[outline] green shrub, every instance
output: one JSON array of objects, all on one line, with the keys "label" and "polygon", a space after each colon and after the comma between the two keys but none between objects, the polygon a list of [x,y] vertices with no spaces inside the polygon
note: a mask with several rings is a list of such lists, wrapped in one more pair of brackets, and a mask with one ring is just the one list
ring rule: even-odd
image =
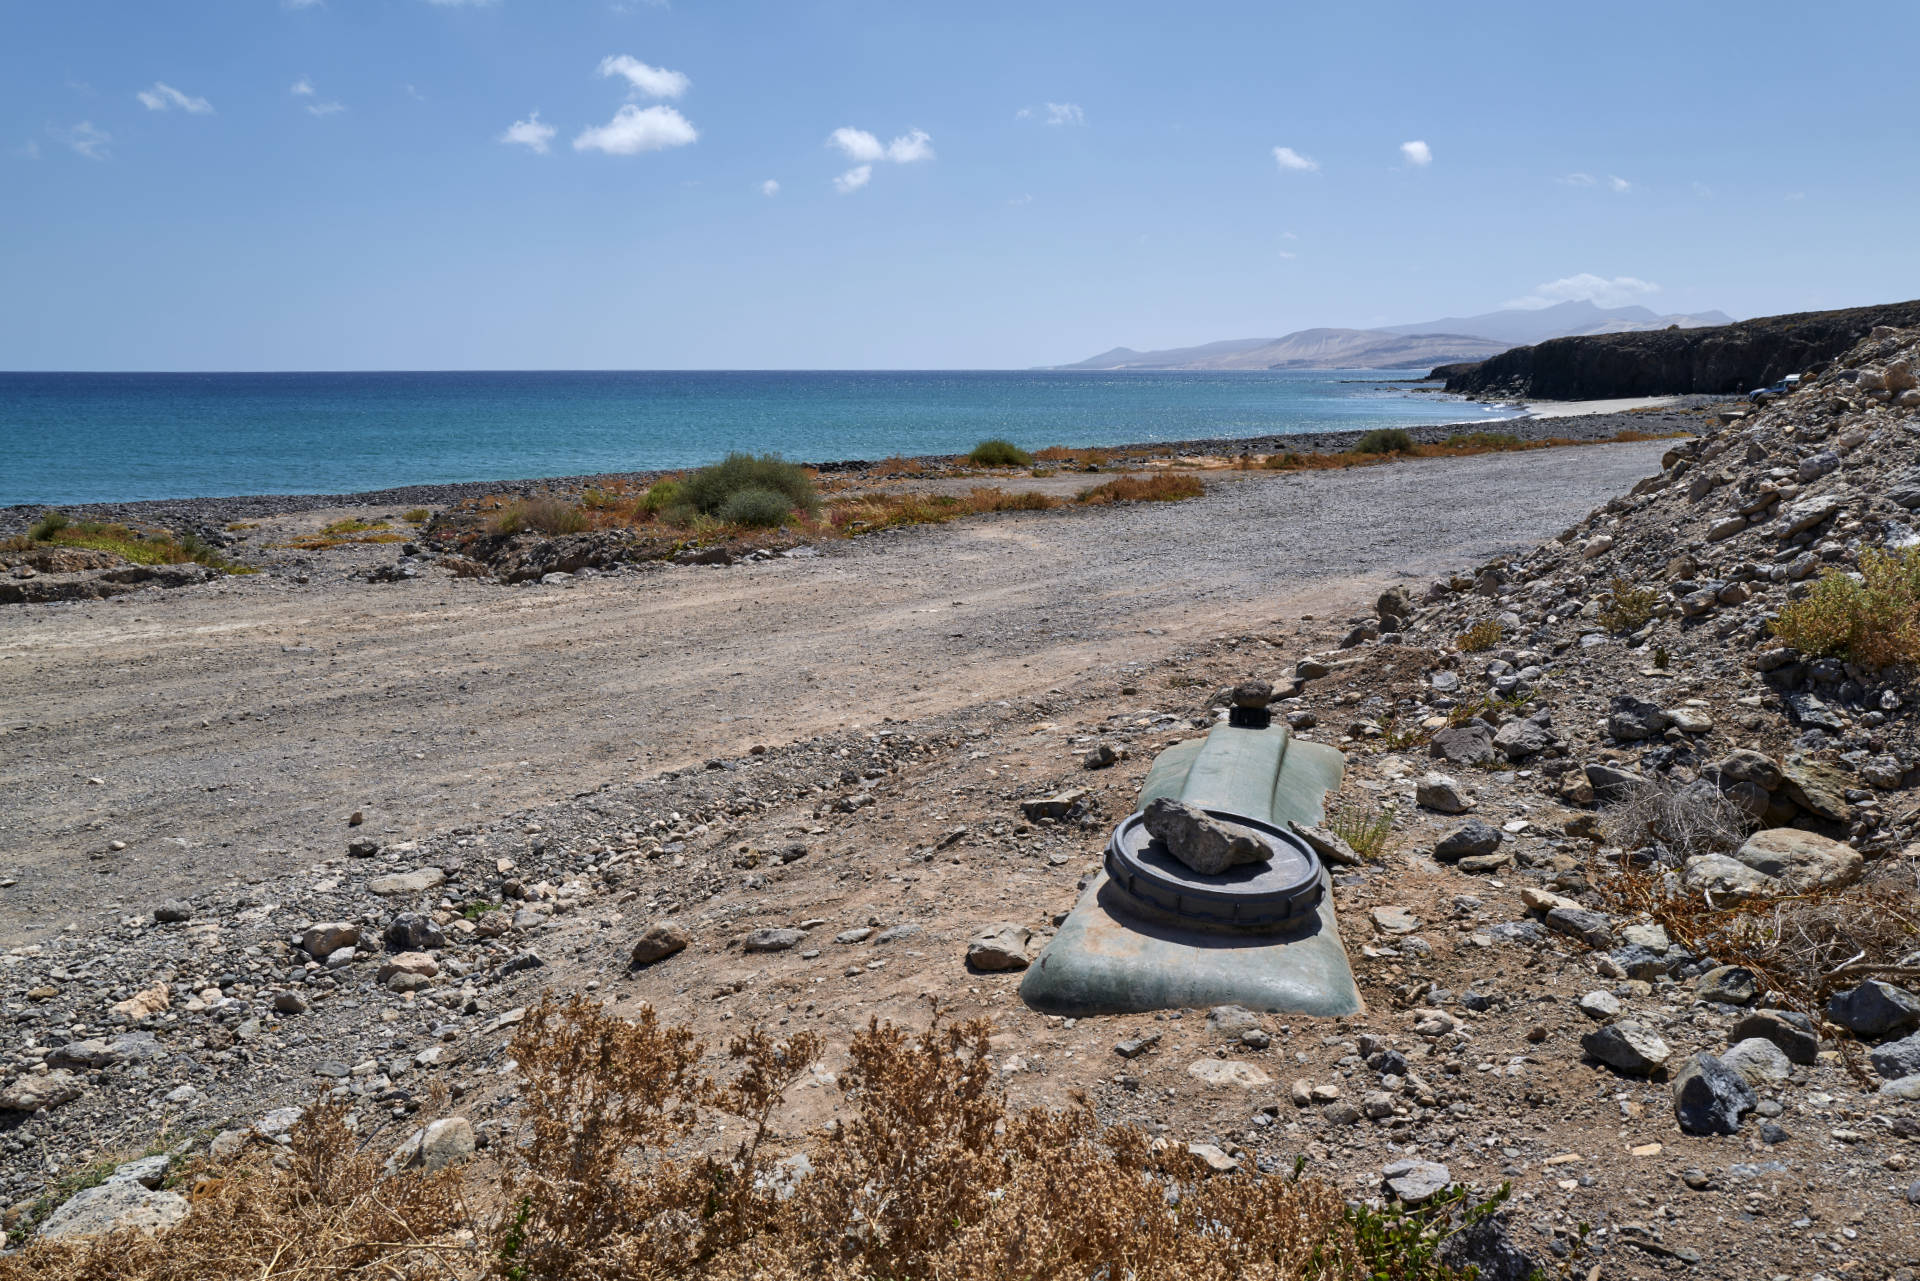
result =
[{"label": "green shrub", "polygon": [[587,528],[588,520],[583,509],[555,498],[542,496],[513,502],[507,505],[493,521],[493,531],[503,534],[536,532],[554,536],[581,532]]},{"label": "green shrub", "polygon": [[640,509],[650,514],[657,514],[672,507],[685,505],[680,482],[670,478],[657,481],[646,490],[639,501]]},{"label": "green shrub", "polygon": [[1838,657],[1873,668],[1920,664],[1920,548],[1909,548],[1893,554],[1868,550],[1860,555],[1858,579],[1842,571],[1824,575],[1804,597],[1785,606],[1770,629],[1778,638],[1807,654]]},{"label": "green shrub", "polygon": [[1415,446],[1410,434],[1402,429],[1374,429],[1365,433],[1353,447],[1354,453],[1381,454],[1400,452],[1411,452]]},{"label": "green shrub", "polygon": [[716,517],[735,495],[751,490],[765,491],[779,496],[785,501],[785,511],[802,510],[810,514],[818,510],[819,500],[811,478],[803,467],[785,461],[777,454],[753,455],[736,451],[719,463],[695,471],[679,482],[677,496],[667,507],[683,505],[700,514]]},{"label": "green shrub", "polygon": [[57,510],[49,509],[28,529],[28,536],[35,541],[48,541],[72,523],[69,517]]},{"label": "green shrub", "polygon": [[1011,442],[1000,438],[991,438],[980,442],[969,453],[968,460],[977,465],[1000,467],[1031,467],[1034,460],[1032,455]]},{"label": "green shrub", "polygon": [[1624,632],[1639,631],[1652,617],[1653,609],[1658,600],[1658,593],[1651,588],[1637,586],[1629,580],[1622,577],[1614,577],[1609,585],[1607,602],[1600,611],[1599,620],[1609,631]]},{"label": "green shrub", "polygon": [[718,519],[726,523],[758,528],[773,528],[786,524],[793,509],[785,496],[767,489],[747,488],[736,492],[729,497],[717,513]]}]

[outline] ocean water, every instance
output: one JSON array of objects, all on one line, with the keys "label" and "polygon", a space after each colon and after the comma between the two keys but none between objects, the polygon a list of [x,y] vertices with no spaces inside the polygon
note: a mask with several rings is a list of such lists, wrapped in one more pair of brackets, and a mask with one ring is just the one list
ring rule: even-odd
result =
[{"label": "ocean water", "polygon": [[686,467],[712,461],[732,450],[773,451],[803,462],[960,452],[988,436],[1004,436],[1030,448],[1218,438],[1497,419],[1516,411],[1405,391],[1406,371],[1174,372],[979,372],[590,372],[159,374],[0,373],[0,504],[66,504],[248,494],[349,492],[416,484],[527,478]]}]

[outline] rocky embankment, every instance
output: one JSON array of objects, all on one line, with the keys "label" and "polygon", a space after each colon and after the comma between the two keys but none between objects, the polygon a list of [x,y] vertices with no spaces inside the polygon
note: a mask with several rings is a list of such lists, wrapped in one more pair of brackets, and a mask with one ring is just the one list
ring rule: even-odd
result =
[{"label": "rocky embankment", "polygon": [[1920,301],[1879,306],[1763,317],[1723,326],[1559,338],[1511,350],[1477,363],[1444,366],[1433,371],[1434,378],[1444,378],[1446,392],[1479,397],[1508,396],[1530,399],[1573,400],[1682,394],[1734,395],[1774,383],[1788,375],[1818,369],[1853,346],[1877,326],[1897,327],[1920,325]]}]

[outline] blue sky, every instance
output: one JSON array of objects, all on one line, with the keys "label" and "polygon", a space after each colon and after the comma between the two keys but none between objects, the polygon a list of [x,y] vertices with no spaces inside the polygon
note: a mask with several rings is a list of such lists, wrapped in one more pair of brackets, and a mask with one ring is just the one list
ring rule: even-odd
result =
[{"label": "blue sky", "polygon": [[1840,21],[1788,4],[1279,4],[990,3],[323,0],[0,1],[0,369],[1021,367],[1075,360],[1119,343],[1144,348],[1335,326],[1399,323],[1570,296],[1741,316],[1920,296],[1919,5],[1851,4]]}]

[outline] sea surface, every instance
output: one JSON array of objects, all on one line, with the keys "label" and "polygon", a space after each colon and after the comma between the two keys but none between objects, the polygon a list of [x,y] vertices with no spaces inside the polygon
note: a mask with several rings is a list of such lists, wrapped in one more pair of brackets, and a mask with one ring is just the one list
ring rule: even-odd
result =
[{"label": "sea surface", "polygon": [[67,504],[274,493],[343,493],[408,485],[677,468],[708,463],[734,450],[767,451],[808,462],[962,452],[983,438],[1001,435],[1029,448],[1192,440],[1499,419],[1519,412],[1404,389],[1422,371],[1120,372],[748,372],[447,372],[222,374],[0,373],[0,504]]}]

